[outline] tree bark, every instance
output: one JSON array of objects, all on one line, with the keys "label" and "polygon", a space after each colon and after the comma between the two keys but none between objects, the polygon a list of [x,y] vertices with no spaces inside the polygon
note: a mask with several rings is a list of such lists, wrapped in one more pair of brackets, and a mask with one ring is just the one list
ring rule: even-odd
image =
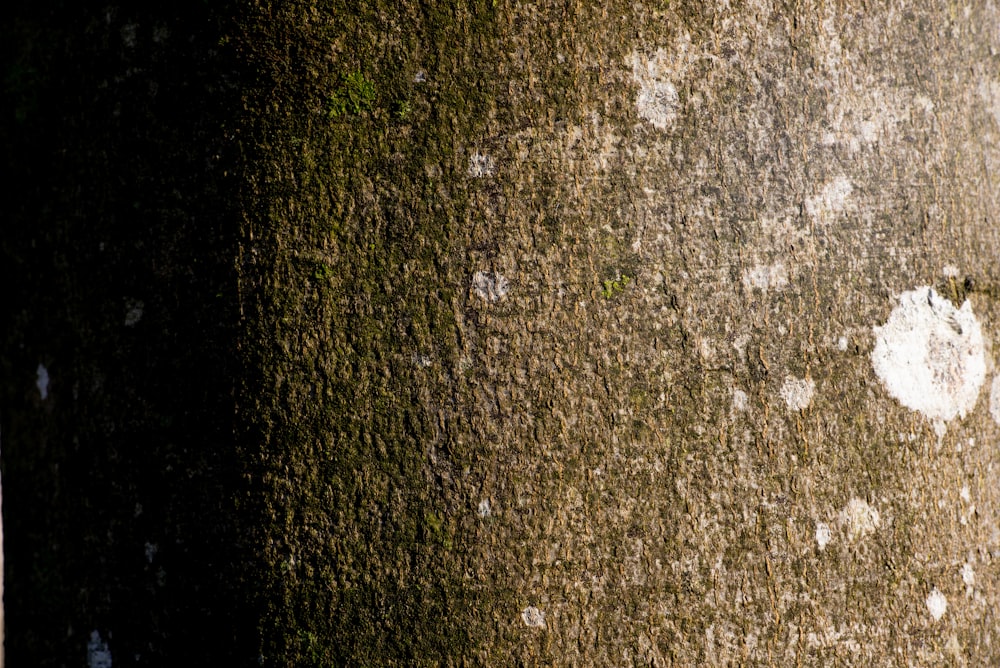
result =
[{"label": "tree bark", "polygon": [[[1000,662],[997,633],[1000,385],[992,357],[1000,294],[996,265],[1000,116],[1000,11],[991,3],[705,2],[480,2],[258,3],[202,17],[94,15],[59,28],[82,53],[79,108],[57,112],[23,94],[20,120],[5,124],[43,138],[57,117],[64,125],[45,156],[70,155],[55,173],[36,155],[5,251],[9,282],[29,271],[32,289],[6,310],[4,464],[10,654],[42,665],[48,647],[64,662],[91,646],[119,661],[202,660],[194,647],[205,642],[213,659],[281,665],[992,665]],[[25,39],[7,60],[47,72],[49,96],[72,54],[38,56]],[[171,104],[135,100],[154,81]],[[58,609],[62,624],[44,631],[35,623]],[[86,46],[97,37],[114,46],[114,58]],[[8,161],[33,155],[25,138]]]}]

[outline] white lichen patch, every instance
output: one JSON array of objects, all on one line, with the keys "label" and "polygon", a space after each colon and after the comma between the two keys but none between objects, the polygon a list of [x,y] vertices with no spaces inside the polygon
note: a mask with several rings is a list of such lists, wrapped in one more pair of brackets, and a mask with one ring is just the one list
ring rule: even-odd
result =
[{"label": "white lichen patch", "polygon": [[960,573],[963,583],[968,587],[974,587],[976,582],[974,569],[969,563],[965,563],[961,568]]},{"label": "white lichen patch", "polygon": [[666,130],[673,124],[679,112],[680,98],[676,84],[683,75],[687,67],[688,51],[691,39],[685,36],[672,50],[658,49],[653,57],[637,52],[632,53],[632,74],[634,82],[639,85],[639,92],[636,98],[637,115],[659,130]]},{"label": "white lichen patch", "polygon": [[981,327],[968,300],[958,309],[949,301],[936,294],[932,288],[925,286],[899,295],[899,303],[883,326],[874,328],[876,343],[871,356],[874,371],[890,394],[906,407],[920,412],[938,424],[965,415],[974,408],[986,374],[986,361]]},{"label": "white lichen patch", "polygon": [[640,117],[648,121],[655,127],[662,130],[668,128],[676,117],[679,103],[679,95],[674,85],[668,81],[651,80],[643,84],[636,100],[637,112]]},{"label": "white lichen patch", "polygon": [[469,157],[468,174],[474,178],[482,178],[492,176],[496,173],[496,164],[494,158],[489,155],[478,153],[474,153]]},{"label": "white lichen patch", "polygon": [[837,349],[842,352],[846,352],[848,348],[848,339],[845,335],[838,338],[837,345]]},{"label": "white lichen patch", "polygon": [[484,519],[490,517],[492,513],[490,501],[488,499],[484,499],[479,502],[477,510],[479,516]]},{"label": "white lichen patch", "polygon": [[828,182],[813,196],[805,199],[805,211],[813,219],[823,221],[829,220],[837,214],[849,208],[853,191],[853,186],[850,180],[845,176],[841,175]]},{"label": "white lichen patch", "polygon": [[50,378],[47,369],[43,364],[39,363],[36,370],[36,386],[42,400],[46,400],[48,398]]},{"label": "white lichen patch", "polygon": [[746,411],[749,405],[749,398],[746,392],[739,389],[734,389],[732,406],[735,411],[741,412]]},{"label": "white lichen patch", "polygon": [[946,597],[935,587],[931,591],[926,600],[926,606],[932,618],[936,621],[940,620],[945,614],[948,605]]},{"label": "white lichen patch", "polygon": [[787,271],[783,263],[778,262],[770,265],[758,265],[743,272],[742,281],[745,288],[749,291],[756,288],[766,293],[769,289],[778,290],[787,287],[789,281]]},{"label": "white lichen patch", "polygon": [[536,607],[532,606],[527,606],[521,613],[521,617],[523,621],[528,627],[541,628],[545,628],[545,613]]},{"label": "white lichen patch", "polygon": [[839,514],[840,523],[850,541],[854,542],[875,532],[881,525],[881,516],[877,509],[873,508],[863,499],[852,497]]},{"label": "white lichen patch", "polygon": [[990,392],[989,407],[990,415],[996,423],[1000,424],[1000,375],[996,375],[993,379]]},{"label": "white lichen patch", "polygon": [[99,631],[95,630],[91,632],[87,645],[87,664],[88,668],[112,668],[112,656],[108,644],[102,638]]},{"label": "white lichen patch", "polygon": [[787,376],[780,391],[781,396],[789,410],[802,410],[808,407],[814,397],[816,386],[814,381],[810,378],[800,379],[791,376]]},{"label": "white lichen patch", "polygon": [[472,288],[475,294],[484,300],[492,302],[498,301],[507,295],[509,291],[509,283],[505,277],[497,273],[479,271],[474,274],[472,281]]},{"label": "white lichen patch", "polygon": [[819,551],[823,551],[830,542],[832,538],[832,533],[828,524],[824,522],[816,522],[815,537]]},{"label": "white lichen patch", "polygon": [[126,301],[126,310],[125,321],[124,323],[126,327],[133,327],[141,320],[143,313],[144,305],[143,301],[130,299]]}]

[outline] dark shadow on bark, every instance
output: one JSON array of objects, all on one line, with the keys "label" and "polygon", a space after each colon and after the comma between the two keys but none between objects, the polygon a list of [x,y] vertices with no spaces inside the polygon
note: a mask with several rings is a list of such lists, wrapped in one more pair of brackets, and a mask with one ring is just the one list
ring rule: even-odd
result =
[{"label": "dark shadow on bark", "polygon": [[256,660],[255,644],[241,634],[255,626],[245,593],[253,581],[253,570],[236,521],[242,477],[241,455],[234,432],[234,388],[241,364],[234,344],[238,321],[234,257],[238,214],[232,186],[235,142],[225,134],[240,90],[235,69],[227,60],[225,6],[140,11],[97,3],[42,2],[7,9],[1,37],[3,87],[0,130],[5,174],[0,261],[4,290],[0,313],[4,500],[8,665],[81,665],[95,631],[109,646],[116,665],[241,665]]}]

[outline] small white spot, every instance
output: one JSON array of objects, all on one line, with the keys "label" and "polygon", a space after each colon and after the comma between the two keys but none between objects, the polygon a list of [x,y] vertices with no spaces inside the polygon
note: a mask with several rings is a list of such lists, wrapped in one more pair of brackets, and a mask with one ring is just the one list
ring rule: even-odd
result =
[{"label": "small white spot", "polygon": [[756,288],[766,292],[770,289],[780,290],[788,285],[788,278],[785,266],[781,263],[776,263],[771,265],[759,265],[744,271],[742,277],[742,281],[745,288],[749,291]]},{"label": "small white spot", "polygon": [[848,340],[846,336],[842,336],[838,339],[837,346],[838,350],[842,352],[846,352],[848,347]]},{"label": "small white spot", "polygon": [[881,523],[880,513],[865,501],[854,496],[840,513],[839,518],[847,533],[849,540],[853,542],[875,532],[879,527]]},{"label": "small white spot", "polygon": [[478,153],[474,153],[470,156],[468,168],[468,174],[475,178],[480,178],[493,176],[496,170],[496,165],[492,156]]},{"label": "small white spot", "polygon": [[489,499],[484,499],[479,502],[478,507],[478,513],[481,518],[487,518],[491,516],[491,505]]},{"label": "small white spot", "polygon": [[848,207],[850,198],[853,191],[853,185],[846,176],[841,175],[824,185],[820,192],[812,197],[806,199],[805,204],[806,213],[813,218],[823,218],[841,212]]},{"label": "small white spot", "polygon": [[414,76],[414,83],[424,83],[426,80],[426,74],[424,70],[419,70]]},{"label": "small white spot", "polygon": [[970,488],[966,485],[961,488],[960,493],[960,498],[966,503],[970,502],[971,498]]},{"label": "small white spot", "polygon": [[506,278],[499,274],[491,272],[476,272],[473,277],[472,284],[473,291],[481,298],[487,301],[495,302],[506,296],[509,291],[509,284]]},{"label": "small white spot", "polygon": [[832,534],[829,525],[823,522],[819,522],[816,524],[815,537],[820,552],[824,550],[831,540]]},{"label": "small white spot", "polygon": [[957,278],[959,275],[959,270],[956,266],[952,265],[947,265],[943,267],[941,272],[944,277],[951,278]]},{"label": "small white spot", "polygon": [[926,600],[926,605],[931,616],[936,621],[940,620],[946,612],[948,603],[944,595],[935,587],[932,590]]},{"label": "small white spot", "polygon": [[906,407],[920,412],[935,422],[935,431],[943,436],[945,421],[964,416],[975,407],[986,373],[986,363],[981,326],[967,300],[959,310],[927,285],[899,295],[899,303],[883,327],[873,327],[877,342],[871,355],[874,371],[890,394]]},{"label": "small white spot", "polygon": [[88,668],[112,668],[112,657],[107,643],[101,637],[100,633],[95,629],[90,635],[87,645],[87,664]]},{"label": "small white spot", "polygon": [[733,408],[736,410],[741,412],[747,410],[749,403],[749,397],[745,392],[739,389],[734,389],[733,394]]},{"label": "small white spot", "polygon": [[814,381],[808,378],[804,379],[798,379],[791,376],[787,376],[780,392],[782,398],[790,410],[802,410],[808,407],[815,393],[816,386]]},{"label": "small white spot", "polygon": [[975,587],[975,571],[969,563],[965,563],[962,567],[960,573],[963,581],[966,586],[971,587]]},{"label": "small white spot", "polygon": [[154,543],[146,542],[144,547],[145,551],[145,555],[147,562],[151,564],[154,558],[158,551],[158,545]]},{"label": "small white spot", "polygon": [[521,613],[522,620],[528,627],[545,628],[545,616],[544,612],[533,606],[527,606]]},{"label": "small white spot", "polygon": [[42,400],[47,400],[48,395],[50,379],[48,371],[43,364],[39,363],[37,367],[37,372],[36,386]]},{"label": "small white spot", "polygon": [[413,361],[416,366],[420,368],[428,368],[432,366],[433,360],[429,356],[421,354],[414,354]]},{"label": "small white spot", "polygon": [[142,319],[144,305],[143,301],[130,299],[126,301],[125,327],[133,327]]}]

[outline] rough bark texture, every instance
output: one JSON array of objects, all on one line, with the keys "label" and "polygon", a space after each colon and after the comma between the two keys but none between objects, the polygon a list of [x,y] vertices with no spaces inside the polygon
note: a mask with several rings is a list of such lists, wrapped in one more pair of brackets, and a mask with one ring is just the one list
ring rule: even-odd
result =
[{"label": "rough bark texture", "polygon": [[[28,271],[33,291],[5,313],[4,471],[11,657],[81,656],[94,628],[119,663],[191,656],[182,643],[207,636],[214,656],[273,665],[993,665],[999,663],[1000,397],[992,351],[1000,313],[998,202],[1000,143],[1000,11],[992,3],[894,2],[483,2],[257,3],[163,57],[202,84],[220,105],[184,124],[173,108],[145,121],[174,163],[121,138],[100,104],[87,102],[67,119],[94,120],[118,152],[80,153],[79,125],[65,128],[74,153],[54,177],[43,159],[30,174],[61,189],[50,209],[37,189],[15,216],[19,231],[4,246],[9,284]],[[130,30],[153,41],[164,17],[130,17],[123,11],[81,22],[123,51],[104,99],[129,106]],[[136,174],[119,187],[98,174],[70,190],[96,157],[113,175]],[[94,226],[108,234],[112,273],[89,238]],[[64,623],[50,630],[33,626],[56,609]],[[65,556],[54,534],[85,550]],[[170,34],[180,36],[200,24],[184,18]],[[52,379],[45,397],[38,378],[40,362]]]}]

